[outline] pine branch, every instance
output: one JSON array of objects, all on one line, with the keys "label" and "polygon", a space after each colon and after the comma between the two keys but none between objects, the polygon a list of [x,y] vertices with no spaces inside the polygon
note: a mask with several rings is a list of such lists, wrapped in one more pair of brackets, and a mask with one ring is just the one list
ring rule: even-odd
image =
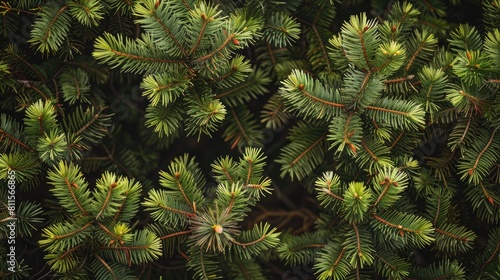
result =
[{"label": "pine branch", "polygon": [[31,32],[31,38],[27,41],[37,46],[37,51],[44,53],[56,52],[63,43],[67,36],[71,22],[71,18],[68,14],[68,6],[58,6],[54,1],[43,7],[37,19]]},{"label": "pine branch", "polygon": [[307,125],[305,122],[300,122],[290,130],[288,138],[291,142],[291,143],[284,147],[279,158],[275,161],[282,165],[281,170],[281,177],[284,177],[287,173],[293,179],[295,178],[300,180],[306,177],[316,167],[322,162],[327,149],[326,146],[326,134],[323,127],[316,127]]},{"label": "pine branch", "polygon": [[319,81],[313,79],[303,71],[294,70],[283,83],[283,87],[281,89],[281,95],[285,101],[285,104],[291,113],[297,113],[305,117],[312,117],[314,120],[320,118],[329,120],[336,116],[340,115],[345,106],[342,101],[339,91],[327,87]]},{"label": "pine branch", "polygon": [[457,251],[464,252],[472,249],[472,243],[476,237],[476,234],[462,226],[459,226],[451,224],[444,224],[439,227],[435,227],[434,229],[436,232],[436,247],[440,250],[445,252],[456,253]]},{"label": "pine branch", "polygon": [[352,268],[349,262],[346,258],[345,249],[336,240],[328,243],[318,255],[315,266],[317,278],[321,280],[332,279],[343,279],[348,275]]},{"label": "pine branch", "polygon": [[375,257],[374,263],[375,269],[380,276],[394,279],[406,279],[409,274],[410,263],[399,257],[396,253],[386,249],[382,249],[384,250],[380,250],[374,255]]},{"label": "pine branch", "polygon": [[38,67],[27,60],[26,54],[21,51],[17,45],[9,44],[5,50],[5,56],[4,58],[7,62],[11,62],[11,64],[15,69],[19,69],[21,70],[26,69],[27,74],[31,77],[29,74],[34,74],[37,78],[38,81],[45,82],[46,80],[45,76]]},{"label": "pine branch", "polygon": [[376,230],[379,230],[388,234],[387,237],[409,243],[419,247],[422,247],[434,240],[433,235],[434,231],[431,223],[423,218],[410,214],[403,215],[402,213],[391,211],[385,211],[381,214],[385,217],[380,216],[373,212],[371,216],[375,219],[372,223]]},{"label": "pine branch", "polygon": [[148,32],[160,38],[169,38],[170,40],[165,39],[160,41],[159,46],[168,51],[174,56],[180,53],[185,56],[188,56],[188,52],[186,48],[186,43],[183,38],[187,35],[182,25],[175,24],[185,15],[189,8],[183,7],[179,4],[171,1],[165,2],[161,2],[158,6],[152,1],[144,3],[139,3],[134,6],[134,12],[141,17],[138,21]]},{"label": "pine branch", "polygon": [[425,30],[421,32],[416,29],[413,35],[409,40],[408,54],[412,54],[411,55],[406,65],[405,70],[408,72],[414,65],[421,61],[424,61],[430,57],[437,43],[437,39],[430,33]]},{"label": "pine branch", "polygon": [[230,112],[232,113],[228,117],[223,125],[225,129],[223,136],[225,141],[228,142],[228,141],[232,142],[231,149],[234,149],[237,145],[238,147],[251,146],[260,146],[263,136],[258,124],[256,120],[252,118],[252,114],[247,108],[243,107],[236,109],[232,107]]},{"label": "pine branch", "polygon": [[[12,135],[8,133],[4,130],[0,129],[0,135],[1,133],[0,140],[2,142],[8,142],[5,144],[9,145],[12,143],[14,143],[21,147],[29,152],[33,151],[33,149],[28,146],[19,139]],[[4,140],[5,138],[9,140],[6,141]]]},{"label": "pine branch", "polygon": [[373,105],[367,106],[365,108],[367,115],[373,117],[375,121],[383,123],[385,122],[390,126],[396,129],[416,130],[424,125],[424,112],[419,104],[416,104],[410,101],[397,100],[393,99],[383,98]]},{"label": "pine branch", "polygon": [[114,36],[108,33],[104,33],[103,37],[98,37],[94,45],[95,49],[93,53],[93,57],[102,62],[110,64],[113,67],[121,66],[122,69],[127,72],[138,73],[150,72],[151,73],[171,70],[174,73],[179,67],[184,64],[183,60],[174,57],[170,58],[168,54],[163,51],[154,51],[150,48],[145,46],[153,45],[153,38],[149,35],[143,35],[141,39],[132,40],[128,38],[124,38],[121,34]]}]

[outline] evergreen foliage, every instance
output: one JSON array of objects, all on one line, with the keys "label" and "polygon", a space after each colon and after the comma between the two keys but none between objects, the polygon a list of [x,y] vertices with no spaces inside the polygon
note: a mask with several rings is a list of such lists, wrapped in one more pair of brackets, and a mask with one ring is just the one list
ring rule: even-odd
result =
[{"label": "evergreen foliage", "polygon": [[[315,279],[500,279],[500,0],[410,1],[307,0],[279,1],[108,0],[0,1],[1,36],[0,47],[0,224],[0,279],[51,278],[68,279],[285,279],[299,267],[308,268]],[[8,263],[15,232],[15,262]]]}]

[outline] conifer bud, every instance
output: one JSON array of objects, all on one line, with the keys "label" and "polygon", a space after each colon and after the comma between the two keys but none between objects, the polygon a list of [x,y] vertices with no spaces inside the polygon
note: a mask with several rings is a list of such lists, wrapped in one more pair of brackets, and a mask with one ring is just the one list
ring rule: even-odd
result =
[{"label": "conifer bud", "polygon": [[492,197],[490,196],[487,197],[487,198],[490,204],[493,206],[495,205],[495,203]]},{"label": "conifer bud", "polygon": [[218,225],[213,225],[212,227],[216,233],[221,234],[223,230],[223,227],[222,226],[217,224]]},{"label": "conifer bud", "polygon": [[300,83],[302,84],[299,84],[298,88],[301,90],[305,89],[304,88],[304,84]]},{"label": "conifer bud", "polygon": [[355,146],[351,143],[349,143],[348,146],[351,151],[355,154],[356,154],[356,150],[357,151]]},{"label": "conifer bud", "polygon": [[240,45],[239,40],[238,40],[235,38],[232,40],[233,44],[238,45]]}]

